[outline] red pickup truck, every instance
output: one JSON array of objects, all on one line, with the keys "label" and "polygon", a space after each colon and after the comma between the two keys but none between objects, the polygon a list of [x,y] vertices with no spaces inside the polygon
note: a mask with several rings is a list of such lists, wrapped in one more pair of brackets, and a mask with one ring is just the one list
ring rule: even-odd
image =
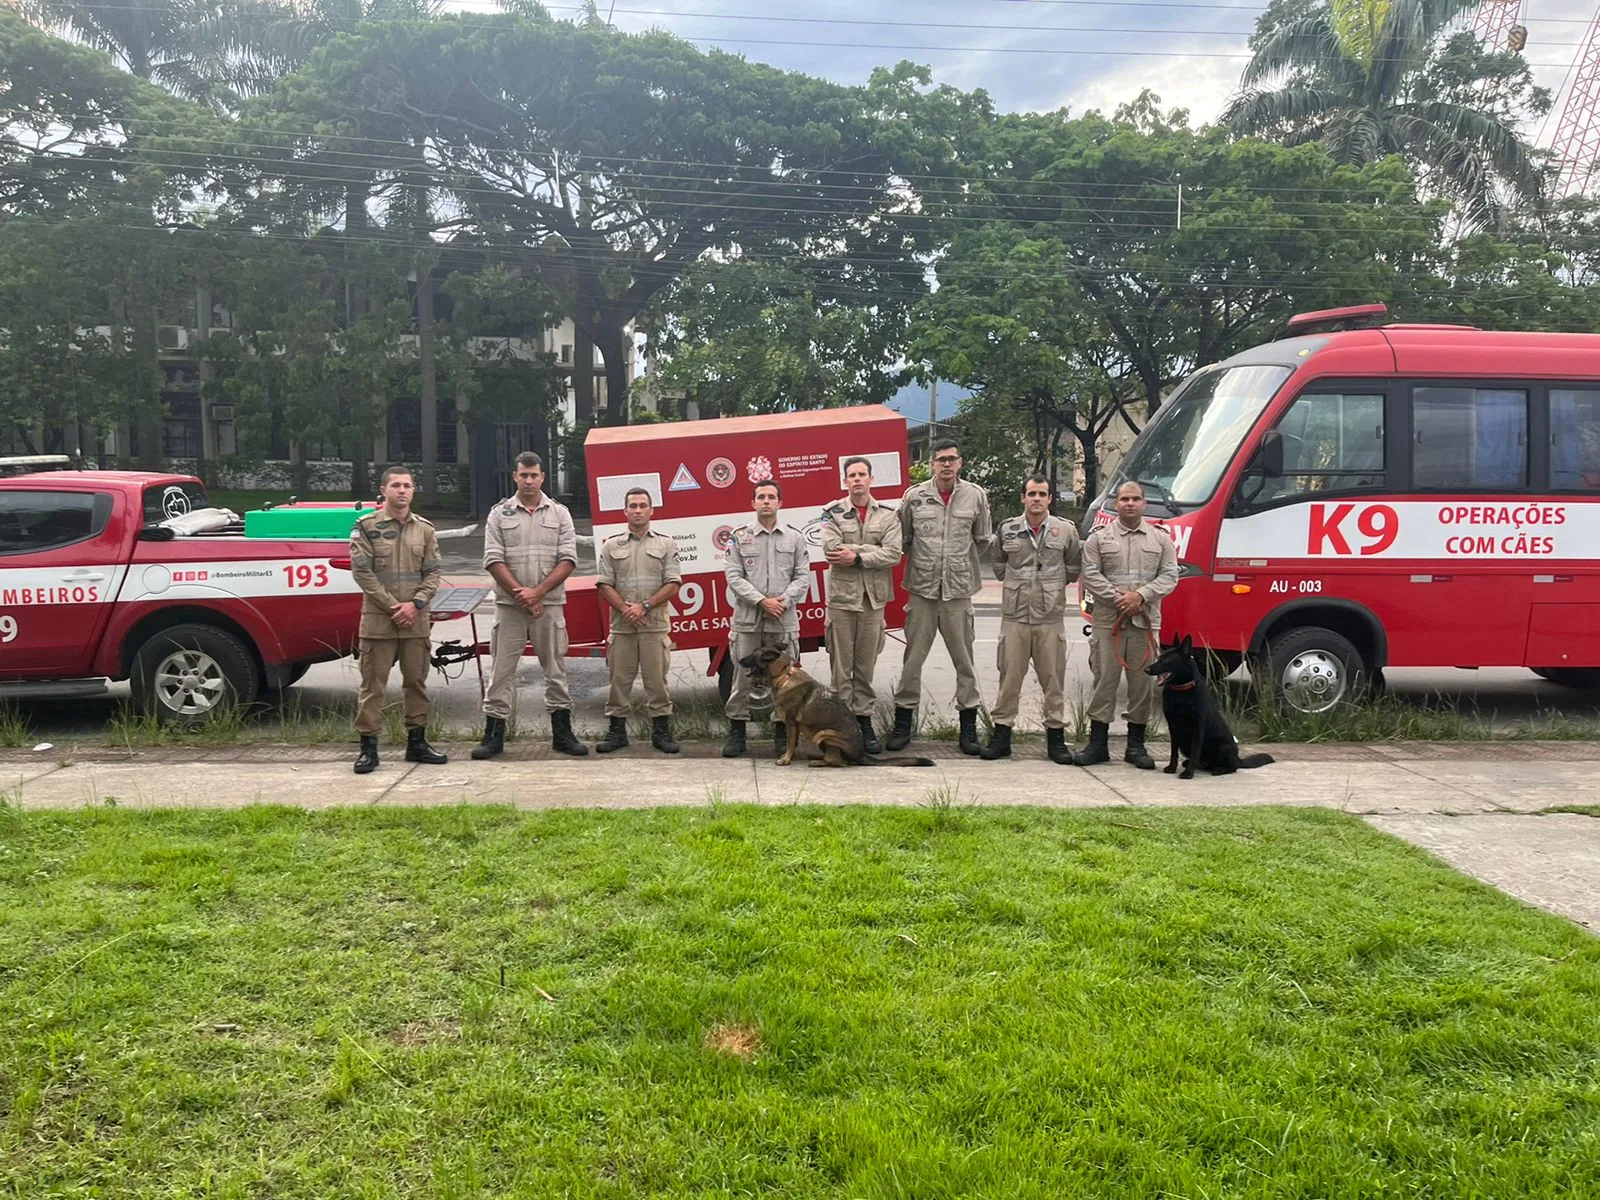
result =
[{"label": "red pickup truck", "polygon": [[190,476],[115,471],[56,471],[0,477],[0,695],[86,695],[101,691],[106,680],[130,679],[135,702],[164,722],[199,723],[220,706],[245,703],[294,683],[314,662],[341,658],[355,648],[362,598],[349,572],[335,569],[329,560],[338,543],[247,538],[222,510],[209,509],[202,482]]}]

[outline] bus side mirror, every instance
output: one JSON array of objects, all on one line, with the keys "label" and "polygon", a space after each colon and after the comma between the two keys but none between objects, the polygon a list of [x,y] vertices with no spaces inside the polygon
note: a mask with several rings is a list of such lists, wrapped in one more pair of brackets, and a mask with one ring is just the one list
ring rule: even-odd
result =
[{"label": "bus side mirror", "polygon": [[1265,434],[1255,456],[1255,465],[1261,476],[1267,479],[1281,478],[1284,471],[1284,446],[1283,435],[1278,430],[1271,430]]}]

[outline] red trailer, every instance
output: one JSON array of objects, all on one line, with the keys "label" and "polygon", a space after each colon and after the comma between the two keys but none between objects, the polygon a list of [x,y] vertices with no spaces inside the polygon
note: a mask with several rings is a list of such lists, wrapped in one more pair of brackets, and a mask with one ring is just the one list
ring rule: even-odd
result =
[{"label": "red trailer", "polygon": [[[588,434],[585,450],[595,545],[625,530],[624,495],[631,488],[644,487],[654,499],[653,529],[676,538],[684,582],[673,607],[672,633],[676,650],[708,650],[707,675],[717,675],[721,694],[726,700],[734,668],[726,653],[731,612],[722,563],[732,529],[754,519],[752,496],[754,482],[771,477],[782,485],[781,521],[802,531],[811,547],[813,584],[799,611],[802,652],[815,651],[824,645],[826,564],[821,551],[822,508],[843,496],[843,461],[861,455],[873,465],[875,499],[896,506],[910,481],[906,418],[883,405],[782,414],[598,428]],[[565,585],[569,657],[605,657],[611,609],[599,598],[595,576],[572,576]],[[433,608],[436,623],[471,615],[489,591],[480,587],[442,590]],[[455,662],[490,653],[489,643],[479,639],[474,617],[472,649],[448,643],[437,662]],[[903,566],[894,570],[895,595],[885,614],[889,631],[904,629],[905,605],[900,586]]]},{"label": "red trailer", "polygon": [[[643,486],[655,502],[654,529],[676,538],[684,582],[674,606],[673,639],[677,650],[709,650],[707,673],[717,675],[725,697],[734,669],[725,656],[731,610],[722,569],[730,531],[753,518],[753,482],[769,477],[781,483],[784,506],[779,519],[804,533],[812,549],[813,586],[800,611],[802,651],[816,651],[825,642],[825,564],[820,547],[823,508],[843,496],[842,465],[846,458],[862,455],[872,463],[877,500],[896,504],[910,482],[906,419],[883,405],[841,409],[594,429],[586,440],[586,460],[596,543],[627,529],[622,505],[628,489]],[[610,611],[597,595],[595,577],[573,577],[566,586],[570,655],[604,656]],[[886,613],[889,629],[903,629],[905,611],[896,568],[896,597]]]}]

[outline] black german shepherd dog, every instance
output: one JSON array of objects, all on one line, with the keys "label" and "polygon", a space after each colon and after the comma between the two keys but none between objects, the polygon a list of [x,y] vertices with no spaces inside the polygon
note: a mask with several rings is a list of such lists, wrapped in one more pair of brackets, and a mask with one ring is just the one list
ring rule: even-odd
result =
[{"label": "black german shepherd dog", "polygon": [[1218,776],[1272,764],[1273,756],[1263,753],[1240,756],[1236,742],[1195,661],[1191,636],[1167,649],[1144,670],[1162,685],[1162,707],[1171,747],[1170,759],[1164,773],[1176,773],[1181,749],[1185,758],[1180,779],[1192,779],[1198,766]]}]

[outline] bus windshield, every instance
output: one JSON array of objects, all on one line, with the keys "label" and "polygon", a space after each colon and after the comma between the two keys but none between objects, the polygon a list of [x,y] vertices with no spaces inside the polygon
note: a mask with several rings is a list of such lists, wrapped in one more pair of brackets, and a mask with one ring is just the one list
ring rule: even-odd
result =
[{"label": "bus windshield", "polygon": [[1197,506],[1208,501],[1247,432],[1294,369],[1287,366],[1261,364],[1203,371],[1191,376],[1158,412],[1136,440],[1117,472],[1117,480],[1139,480],[1164,492],[1173,506]]}]

